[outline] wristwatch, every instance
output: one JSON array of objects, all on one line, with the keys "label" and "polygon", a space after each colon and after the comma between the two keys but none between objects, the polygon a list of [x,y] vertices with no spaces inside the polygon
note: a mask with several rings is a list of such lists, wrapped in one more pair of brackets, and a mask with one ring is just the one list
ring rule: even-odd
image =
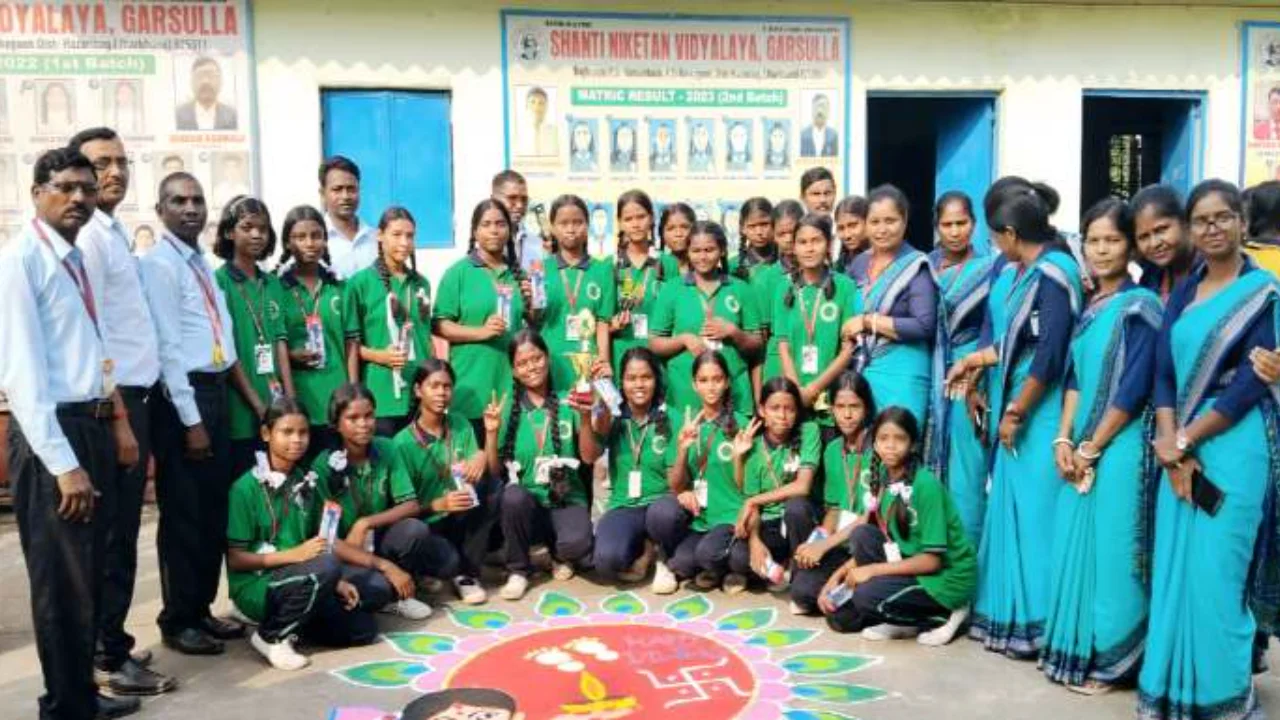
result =
[{"label": "wristwatch", "polygon": [[1180,430],[1176,432],[1175,441],[1175,448],[1181,453],[1187,453],[1191,448],[1191,443],[1184,430]]}]

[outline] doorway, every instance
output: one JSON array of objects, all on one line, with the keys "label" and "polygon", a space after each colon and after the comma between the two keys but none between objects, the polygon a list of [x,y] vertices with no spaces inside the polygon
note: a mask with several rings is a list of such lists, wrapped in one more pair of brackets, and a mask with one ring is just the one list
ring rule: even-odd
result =
[{"label": "doorway", "polygon": [[1088,91],[1083,99],[1081,175],[1081,210],[1111,195],[1128,200],[1142,187],[1157,183],[1169,184],[1185,197],[1202,173],[1203,93],[1164,93],[1132,91]]},{"label": "doorway", "polygon": [[933,248],[932,204],[944,191],[959,190],[969,195],[974,204],[976,225],[973,240],[975,249],[985,252],[989,249],[985,223],[981,215],[981,199],[993,179],[995,160],[995,96],[991,94],[934,94],[876,93],[867,98],[867,188],[890,182],[898,187],[912,200],[907,239],[915,247],[926,252]]}]

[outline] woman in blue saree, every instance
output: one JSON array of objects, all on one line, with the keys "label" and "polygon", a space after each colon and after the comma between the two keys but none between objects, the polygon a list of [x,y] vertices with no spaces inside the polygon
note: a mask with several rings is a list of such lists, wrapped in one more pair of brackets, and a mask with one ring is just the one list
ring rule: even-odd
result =
[{"label": "woman in blue saree", "polygon": [[985,323],[983,348],[954,365],[948,378],[953,393],[963,390],[984,367],[995,365],[989,388],[991,414],[997,419],[999,445],[995,448],[991,484],[980,549],[979,586],[970,635],[985,642],[987,649],[1025,660],[1038,655],[1049,603],[1050,553],[1053,539],[1052,524],[1060,482],[1054,470],[1052,446],[1061,414],[1062,381],[1072,327],[1081,305],[1082,293],[1079,269],[1048,220],[1057,204],[1057,193],[1045,185],[1013,184],[1002,188],[987,221],[998,243],[1018,266],[1005,300],[989,302],[990,328]]},{"label": "woman in blue saree", "polygon": [[[942,378],[947,367],[976,350],[986,309],[994,257],[975,252],[971,241],[975,225],[972,200],[962,192],[950,191],[939,197],[934,212],[938,246],[928,257],[939,287],[940,303],[934,352],[935,377]],[[983,514],[986,502],[986,483],[989,456],[985,437],[980,437],[978,426],[962,398],[947,398],[940,381],[934,385],[932,407],[935,412],[929,444],[930,463],[948,487],[967,534],[976,546],[980,540]]]},{"label": "woman in blue saree", "polygon": [[1054,530],[1051,592],[1041,664],[1046,677],[1082,694],[1099,694],[1135,676],[1144,648],[1147,603],[1142,548],[1144,499],[1154,478],[1146,471],[1149,445],[1145,421],[1154,371],[1154,347],[1160,324],[1161,306],[1157,294],[1138,286],[1128,275],[1128,265],[1136,253],[1132,213],[1123,201],[1109,197],[1090,208],[1082,218],[1083,254],[1094,281],[1094,290],[1073,334],[1058,437],[1052,440],[1056,466],[1061,479]]},{"label": "woman in blue saree", "polygon": [[855,366],[870,383],[877,407],[902,406],[914,414],[921,427],[925,426],[930,399],[931,349],[937,322],[937,288],[929,271],[927,257],[905,242],[909,206],[905,195],[893,185],[883,185],[872,190],[868,196],[867,230],[871,248],[856,257],[848,271],[862,293],[864,313],[845,321],[844,335],[858,339],[859,349],[855,354]]},{"label": "woman in blue saree", "polygon": [[[1254,373],[1249,357],[1254,348],[1275,348],[1280,299],[1276,277],[1258,268],[1242,252],[1241,199],[1235,186],[1217,179],[1198,184],[1188,199],[1187,214],[1193,240],[1204,261],[1171,293],[1157,344],[1155,402],[1157,417],[1156,455],[1165,472],[1157,497],[1151,603],[1146,655],[1139,680],[1139,718],[1204,720],[1263,717],[1250,679],[1254,629],[1275,632],[1278,577],[1276,543],[1276,487],[1280,480],[1275,399]],[[1205,501],[1206,479],[1223,492],[1219,508]]]}]

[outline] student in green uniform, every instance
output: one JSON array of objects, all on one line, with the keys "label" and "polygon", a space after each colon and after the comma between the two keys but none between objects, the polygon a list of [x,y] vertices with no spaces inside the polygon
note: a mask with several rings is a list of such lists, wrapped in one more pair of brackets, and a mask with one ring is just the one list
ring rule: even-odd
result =
[{"label": "student in green uniform", "polygon": [[[800,220],[805,214],[804,206],[794,200],[783,200],[775,206],[772,216],[774,241],[778,249],[778,261],[763,270],[758,281],[768,294],[756,299],[762,311],[771,313],[780,294],[785,293],[789,285],[786,279],[795,268],[794,249],[794,238]],[[753,370],[753,380],[757,388],[763,385],[763,380],[783,375],[778,351],[778,336],[769,332],[763,354],[763,359]]]},{"label": "student in green uniform", "polygon": [[727,239],[721,226],[712,222],[698,222],[690,235],[689,256],[693,272],[683,278],[664,285],[655,308],[649,347],[660,357],[666,358],[670,386],[667,391],[667,406],[677,411],[701,405],[692,385],[694,358],[707,350],[719,350],[728,365],[733,402],[739,410],[750,412],[754,403],[749,373],[744,357],[764,346],[760,331],[760,314],[756,300],[746,283],[727,272]]},{"label": "student in green uniform", "polygon": [[449,343],[449,363],[457,375],[452,411],[472,423],[477,439],[484,440],[482,415],[493,391],[509,387],[512,378],[507,352],[512,338],[525,325],[530,291],[529,282],[516,260],[512,221],[505,206],[499,201],[487,199],[478,203],[472,214],[468,254],[448,268],[441,280],[435,309],[434,324],[436,333]]},{"label": "student in green uniform", "polygon": [[742,488],[735,482],[731,442],[750,417],[736,411],[730,388],[729,365],[720,351],[707,350],[695,357],[691,371],[694,389],[699,399],[698,409],[686,408],[682,412],[683,420],[677,433],[677,450],[668,473],[669,485],[680,506],[691,518],[690,531],[668,560],[668,566],[677,578],[693,578],[696,586],[705,590],[723,585],[725,591],[734,595],[746,589],[746,575],[729,572],[729,558],[735,545],[747,542],[735,534],[735,525],[744,503]]},{"label": "student in green uniform", "polygon": [[299,401],[311,419],[310,457],[326,449],[335,449],[337,440],[327,418],[329,400],[335,390],[348,381],[344,347],[343,284],[328,270],[327,231],[323,216],[313,207],[304,205],[291,209],[283,221],[282,232],[284,247],[280,260],[280,280],[284,295],[283,313],[293,380]]},{"label": "student in green uniform", "polygon": [[[497,442],[487,444],[485,450],[490,474],[509,479],[501,498],[501,526],[505,541],[509,578],[499,594],[506,600],[518,600],[525,594],[534,563],[530,553],[536,539],[546,538],[553,561],[553,576],[560,581],[574,576],[574,564],[589,557],[592,549],[592,535],[587,492],[578,470],[581,464],[592,465],[602,453],[596,435],[604,435],[604,426],[592,427],[591,401],[568,392],[566,407],[561,407],[562,401],[550,374],[551,358],[547,343],[536,333],[526,328],[514,336],[509,352],[515,382],[505,401],[505,416]],[[597,376],[608,372],[607,361],[597,360],[591,372]]]},{"label": "student in green uniform", "polygon": [[390,585],[398,590],[399,599],[381,610],[412,620],[422,620],[431,615],[431,607],[415,598],[413,577],[452,577],[458,564],[456,553],[445,539],[434,535],[417,518],[420,508],[413,481],[392,440],[375,436],[375,401],[371,392],[360,384],[344,384],[335,391],[330,402],[328,417],[339,438],[340,447],[320,454],[313,463],[322,499],[338,503],[342,510],[338,534],[349,545],[386,560],[381,570]]},{"label": "student in green uniform", "polygon": [[[447,543],[453,562],[448,570],[436,575],[449,581],[464,604],[477,605],[486,601],[487,596],[478,579],[497,516],[502,486],[500,477],[489,474],[485,455],[479,448],[471,423],[455,409],[455,375],[450,363],[437,359],[427,359],[419,367],[412,383],[417,409],[409,426],[394,439],[395,449],[408,471],[426,524],[431,528],[434,537]],[[494,392],[484,412],[482,422],[486,445],[496,443],[501,420],[501,405]]]},{"label": "student in green uniform", "polygon": [[847,540],[866,514],[865,498],[871,473],[870,426],[875,417],[875,407],[869,383],[858,373],[846,370],[838,378],[832,390],[832,415],[839,435],[826,444],[823,456],[823,494],[825,513],[818,532],[812,535],[795,551],[795,568],[791,582],[791,609],[796,614],[811,614],[817,612],[820,593],[830,576],[850,559]]},{"label": "student in green uniform", "polygon": [[757,419],[734,439],[734,480],[742,487],[745,501],[735,524],[735,537],[747,537],[747,543],[735,546],[730,558],[730,569],[745,575],[751,572],[768,581],[773,589],[783,591],[789,582],[789,568],[796,549],[809,538],[815,526],[814,511],[809,498],[822,451],[819,430],[815,424],[807,421],[798,386],[787,378],[774,378],[766,381],[761,393]]},{"label": "student in green uniform", "polygon": [[621,376],[621,358],[630,348],[646,346],[649,338],[650,323],[660,290],[667,277],[659,261],[652,253],[654,217],[653,204],[647,194],[640,190],[632,190],[622,194],[617,200],[617,220],[619,227],[619,249],[612,268],[617,300],[617,312],[612,319],[614,376]]},{"label": "student in green uniform", "polygon": [[829,216],[832,212],[836,197],[836,189],[835,178],[827,167],[815,167],[803,172],[800,181],[800,187],[801,199],[805,207],[806,212]]},{"label": "student in green uniform", "polygon": [[[921,435],[913,413],[896,405],[880,412],[872,430],[876,460],[870,481],[869,520],[853,530],[849,543],[852,558],[832,574],[817,601],[831,628],[839,632],[859,632],[867,641],[919,636],[920,644],[936,646],[948,644],[966,618],[977,584],[977,555],[945,486],[919,462]],[[831,594],[841,586],[853,589],[846,597]]]},{"label": "student in green uniform", "polygon": [[227,262],[215,272],[215,280],[225,296],[232,323],[238,363],[232,367],[228,411],[229,434],[231,441],[230,470],[234,478],[252,467],[255,453],[260,447],[258,425],[272,399],[284,396],[294,397],[294,391],[282,312],[285,305],[284,291],[277,277],[262,270],[258,263],[273,255],[276,239],[267,207],[257,199],[242,195],[232,199],[225,207],[218,225],[214,253]]},{"label": "student in green uniform", "polygon": [[378,435],[392,437],[407,424],[412,396],[409,385],[419,363],[434,354],[431,332],[431,290],[429,280],[416,271],[414,258],[416,223],[406,208],[394,206],[385,210],[378,224],[379,254],[373,265],[358,272],[346,281],[344,304],[348,375],[361,381],[377,399]]},{"label": "student in green uniform", "polygon": [[371,644],[379,635],[371,612],[394,599],[394,589],[375,568],[386,562],[336,539],[330,553],[328,539],[319,535],[323,508],[315,474],[300,464],[308,445],[309,419],[302,407],[291,398],[280,398],[269,404],[259,431],[267,449],[258,455],[257,464],[232,485],[229,500],[227,566],[230,598],[239,612],[259,625],[250,643],[272,666],[284,670],[300,670],[310,661],[294,649],[295,638],[337,647]]},{"label": "student in green uniform", "polygon": [[660,258],[665,280],[671,281],[684,276],[691,271],[688,260],[688,244],[691,231],[697,220],[695,211],[687,204],[682,202],[675,202],[664,207],[660,216],[658,227]]},{"label": "student in green uniform", "polygon": [[604,442],[612,461],[609,468],[610,494],[607,510],[597,523],[593,564],[598,573],[625,582],[638,582],[645,579],[659,549],[663,558],[657,561],[652,588],[656,594],[670,594],[678,589],[677,579],[666,563],[687,534],[690,517],[674,499],[667,480],[669,469],[675,458],[674,434],[670,419],[661,404],[663,380],[660,361],[646,347],[635,347],[623,354],[621,365],[621,392],[625,401],[621,417],[612,419]]},{"label": "student in green uniform", "polygon": [[825,441],[834,436],[828,389],[853,357],[853,343],[841,338],[844,321],[860,312],[860,294],[852,280],[831,270],[829,262],[832,239],[830,218],[809,213],[802,218],[796,231],[794,244],[796,267],[788,278],[787,289],[777,298],[772,312],[783,376],[798,385],[804,405],[822,427]]},{"label": "student in green uniform", "polygon": [[777,262],[777,247],[773,240],[773,227],[772,220],[773,204],[766,198],[757,196],[749,198],[743,202],[739,212],[739,231],[742,235],[738,255],[730,263],[732,273],[752,284],[753,289],[758,289],[752,281],[762,270]]},{"label": "student in green uniform", "polygon": [[862,196],[850,195],[840,200],[836,205],[833,213],[836,233],[840,242],[840,249],[834,265],[835,270],[842,275],[846,274],[855,257],[868,247],[866,222],[868,211],[868,203]]}]

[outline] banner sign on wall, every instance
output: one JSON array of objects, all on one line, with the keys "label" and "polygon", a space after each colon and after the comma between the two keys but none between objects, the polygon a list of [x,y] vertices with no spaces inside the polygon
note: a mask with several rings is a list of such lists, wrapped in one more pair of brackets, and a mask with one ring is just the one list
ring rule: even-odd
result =
[{"label": "banner sign on wall", "polygon": [[0,244],[16,233],[18,224],[32,213],[29,191],[34,161],[44,150],[64,144],[78,130],[105,124],[120,133],[131,161],[131,187],[117,214],[143,247],[158,235],[154,209],[158,181],[178,169],[192,173],[203,183],[211,217],[202,241],[210,242],[220,207],[237,194],[251,192],[254,178],[253,84],[248,3],[244,0],[212,0],[207,2],[137,3],[103,0],[79,3],[0,3]]},{"label": "banner sign on wall", "polygon": [[799,195],[799,177],[806,169],[824,165],[847,188],[850,79],[850,27],[848,19],[832,18],[602,14],[509,10],[502,13],[507,165],[527,176],[537,203],[567,192],[582,196],[591,208],[589,233],[593,255],[610,254],[614,247],[614,203],[618,195],[632,188],[644,188],[659,206],[678,201],[689,202],[700,218],[722,222],[736,243],[739,207],[745,198],[759,194],[775,200]]},{"label": "banner sign on wall", "polygon": [[1247,186],[1268,180],[1280,180],[1280,23],[1245,22],[1242,31],[1242,159],[1241,166],[1242,182]]}]

